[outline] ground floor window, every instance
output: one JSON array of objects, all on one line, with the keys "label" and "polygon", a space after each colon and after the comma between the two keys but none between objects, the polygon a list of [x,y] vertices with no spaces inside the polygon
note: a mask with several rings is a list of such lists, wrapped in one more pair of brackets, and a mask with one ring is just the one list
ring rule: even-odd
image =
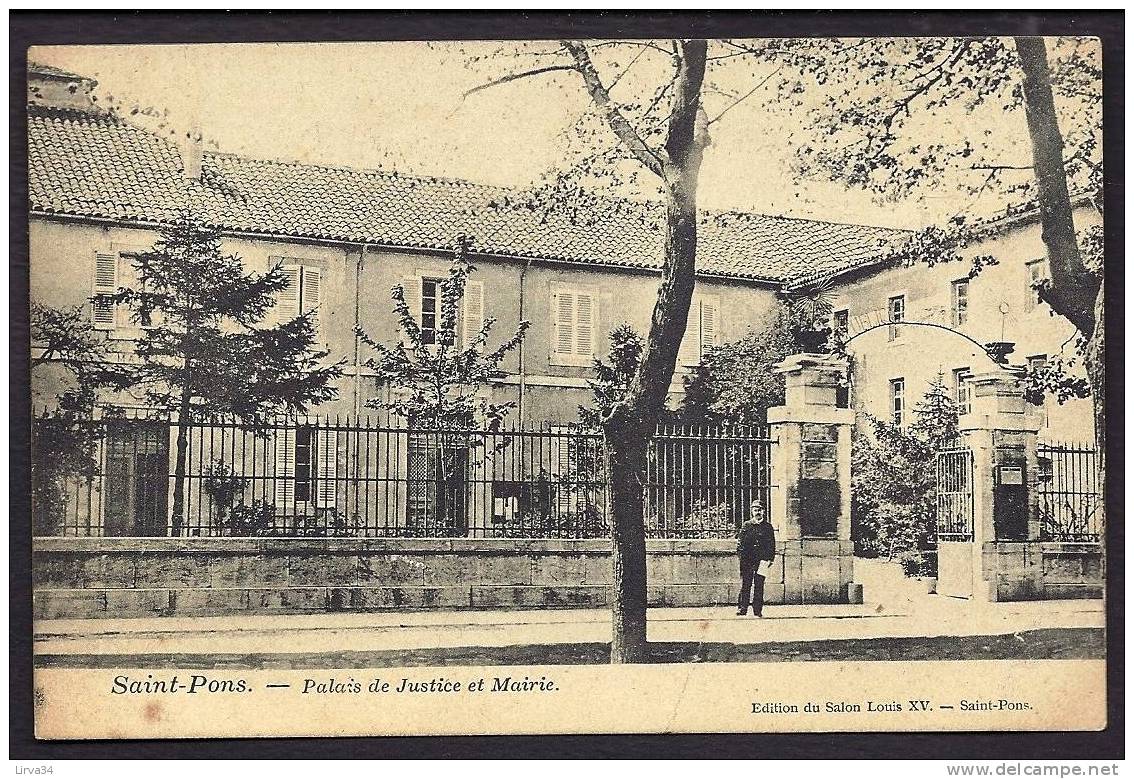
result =
[{"label": "ground floor window", "polygon": [[469,483],[469,447],[461,434],[410,432],[407,455],[407,487],[406,520],[408,526],[420,528],[423,533],[438,533],[447,535],[467,529],[467,503]]},{"label": "ground floor window", "polygon": [[122,420],[108,424],[106,446],[106,475],[103,511],[103,533],[107,536],[166,536],[168,508],[169,462],[169,441],[168,426],[163,422],[155,423],[139,420]]}]

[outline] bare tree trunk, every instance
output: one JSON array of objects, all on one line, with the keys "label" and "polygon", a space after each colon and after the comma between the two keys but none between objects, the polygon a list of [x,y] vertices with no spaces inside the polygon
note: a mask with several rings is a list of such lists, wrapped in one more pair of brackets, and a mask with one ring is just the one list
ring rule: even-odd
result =
[{"label": "bare tree trunk", "polygon": [[687,320],[694,287],[697,240],[697,182],[704,149],[709,140],[699,97],[706,63],[706,41],[678,41],[680,52],[664,151],[659,154],[648,149],[611,104],[581,43],[567,42],[596,104],[605,110],[612,129],[643,164],[663,180],[666,198],[665,252],[661,280],[641,360],[625,399],[615,404],[603,424],[609,462],[613,507],[612,557],[614,592],[612,607],[611,663],[634,663],[648,660],[646,637],[646,602],[647,588],[643,489],[650,436],[654,433],[668,393]]},{"label": "bare tree trunk", "polygon": [[1028,127],[1032,145],[1033,167],[1037,182],[1043,243],[1046,247],[1050,273],[1050,285],[1040,295],[1055,311],[1073,324],[1086,341],[1084,360],[1091,387],[1096,444],[1101,468],[1105,468],[1105,365],[1102,278],[1087,268],[1083,261],[1076,236],[1063,156],[1063,143],[1055,110],[1045,43],[1043,37],[1016,37],[1015,42],[1024,75],[1023,92]]},{"label": "bare tree trunk", "polygon": [[605,430],[613,512],[612,543],[612,572],[613,582],[611,663],[641,663],[647,661],[646,621],[647,589],[643,481],[646,465],[645,435],[639,431],[629,429],[621,430],[611,427]]}]

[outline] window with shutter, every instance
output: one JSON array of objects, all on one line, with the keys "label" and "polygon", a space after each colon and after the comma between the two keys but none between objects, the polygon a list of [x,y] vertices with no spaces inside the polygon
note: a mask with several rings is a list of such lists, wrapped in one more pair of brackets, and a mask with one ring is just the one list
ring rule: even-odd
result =
[{"label": "window with shutter", "polygon": [[422,280],[420,276],[415,275],[405,277],[401,282],[403,292],[403,296],[409,312],[415,321],[420,327],[421,321],[421,288]]},{"label": "window with shutter", "polygon": [[679,348],[678,359],[678,366],[687,366],[697,364],[699,357],[699,323],[700,315],[698,302],[695,298],[691,304],[686,326]]},{"label": "window with shutter", "polygon": [[[118,256],[114,254],[96,253],[95,258],[93,296],[112,295],[118,290]],[[111,303],[92,300],[92,323],[96,328],[109,329],[115,327],[117,318],[115,305]]]},{"label": "window with shutter", "polygon": [[553,349],[555,353],[563,355],[573,355],[574,335],[575,303],[575,296],[570,293],[556,293],[553,305],[554,324],[553,331]]},{"label": "window with shutter", "polygon": [[575,355],[589,357],[593,355],[593,316],[594,310],[593,298],[590,294],[578,293],[576,299],[575,334],[576,338],[575,347]]},{"label": "window with shutter", "polygon": [[583,366],[589,365],[594,353],[594,338],[598,320],[597,299],[593,293],[576,290],[561,290],[552,293],[551,312],[551,343],[552,361],[559,364]]},{"label": "window with shutter", "polygon": [[686,328],[679,348],[678,361],[679,366],[690,366],[698,364],[710,348],[718,345],[719,315],[719,299],[715,296],[698,296],[691,302]]},{"label": "window with shutter", "polygon": [[485,316],[484,295],[484,286],[482,281],[470,281],[466,281],[466,286],[461,304],[461,309],[463,333],[462,342],[465,348],[469,347],[483,325]]},{"label": "window with shutter", "polygon": [[719,301],[715,298],[706,298],[701,301],[700,311],[701,315],[701,332],[700,336],[701,352],[700,356],[702,360],[707,352],[718,345],[719,313]]}]

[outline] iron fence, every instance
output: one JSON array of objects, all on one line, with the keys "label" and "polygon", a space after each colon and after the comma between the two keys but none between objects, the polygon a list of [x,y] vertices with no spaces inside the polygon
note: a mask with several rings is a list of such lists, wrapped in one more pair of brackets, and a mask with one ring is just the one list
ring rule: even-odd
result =
[{"label": "iron fence", "polygon": [[[274,420],[253,430],[234,419],[217,418],[187,423],[184,468],[176,468],[178,423],[134,413],[122,417],[77,423],[43,415],[35,420],[33,436],[36,530],[40,535],[177,536],[334,536],[580,538],[608,536],[612,519],[603,436],[573,425],[508,426],[500,429],[446,430],[411,428],[393,417],[306,417]],[[767,512],[770,484],[770,439],[765,428],[664,427],[652,438],[643,493],[648,534],[653,537],[723,537],[733,535],[754,497],[760,497]],[[83,457],[61,457],[58,452],[77,441]]]},{"label": "iron fence", "polygon": [[1036,499],[1034,503],[1042,540],[1099,543],[1103,526],[1104,501],[1096,450],[1088,444],[1045,442],[1037,447]]}]

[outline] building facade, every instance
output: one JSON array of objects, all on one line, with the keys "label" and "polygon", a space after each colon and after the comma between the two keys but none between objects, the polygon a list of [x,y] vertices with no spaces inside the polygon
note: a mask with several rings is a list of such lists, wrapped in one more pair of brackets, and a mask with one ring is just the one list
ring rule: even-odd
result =
[{"label": "building facade", "polygon": [[[1034,213],[991,221],[982,230],[981,238],[962,252],[964,259],[928,266],[924,264],[849,272],[837,280],[832,290],[835,326],[846,330],[852,363],[852,403],[856,409],[881,419],[907,424],[915,406],[939,374],[963,414],[970,408],[969,377],[996,367],[982,346],[995,342],[1011,342],[1010,364],[1034,367],[1053,359],[1061,359],[1075,376],[1087,376],[1076,354],[1076,329],[1040,299],[1033,284],[1049,277],[1040,226]],[[1090,441],[1093,437],[1091,399],[1070,399],[1061,404],[1048,395],[1042,403],[1040,439]],[[1079,207],[1074,213],[1078,229],[1102,222],[1092,207]],[[997,260],[970,278],[972,256],[987,255]],[[908,324],[888,324],[895,319]]]},{"label": "building facade", "polygon": [[[230,448],[252,473],[249,499],[272,505],[293,532],[299,519],[350,506],[368,530],[465,522],[491,529],[537,511],[580,516],[596,503],[595,486],[572,476],[584,470],[579,445],[556,437],[590,402],[594,360],[607,357],[610,330],[624,323],[646,333],[657,289],[663,238],[649,205],[612,202],[600,213],[580,217],[542,208],[517,192],[460,181],[252,159],[204,151],[196,142],[174,142],[96,107],[89,78],[32,66],[28,85],[31,299],[54,308],[81,306],[126,360],[140,331],[125,312],[91,304],[92,296],[133,282],[132,255],[153,245],[162,226],[187,212],[221,231],[223,252],[238,255],[251,272],[281,265],[291,280],[272,316],[316,312],[319,339],[335,361],[346,361],[336,400],[312,409],[313,424],[279,429],[266,443],[241,439],[238,457],[234,433],[208,431],[210,451]],[[997,255],[999,263],[968,280],[968,264],[896,267],[879,260],[909,236],[905,231],[751,214],[713,213],[700,220],[697,285],[670,397],[679,401],[683,375],[711,348],[764,328],[776,314],[779,294],[803,278],[833,279],[836,324],[854,333],[851,403],[857,410],[903,422],[939,370],[964,406],[967,376],[989,367],[978,342],[1014,341],[1013,362],[1045,359],[1074,349],[1071,327],[1035,300],[1031,283],[1044,274],[1039,227],[1025,218],[994,224],[974,253]],[[386,390],[376,386],[355,328],[391,345],[400,339],[389,291],[399,283],[424,330],[436,325],[437,289],[460,241],[468,241],[473,265],[461,311],[462,330],[496,319],[489,347],[509,337],[523,320],[531,324],[521,347],[508,355],[501,378],[486,390],[494,401],[515,401],[515,422],[546,427],[551,438],[523,439],[487,473],[461,460],[462,483],[440,480],[444,452],[404,431],[333,428],[329,421],[364,416]],[[169,500],[168,435],[145,428],[108,440],[102,488],[74,501],[63,525],[78,534],[164,534]],[[1088,438],[1090,401],[1048,402],[1043,436]],[[33,403],[49,406],[67,377],[49,364],[32,376]],[[197,431],[197,529],[207,534],[211,504],[200,494],[212,456],[201,456],[206,430]],[[686,519],[709,514],[707,501],[687,498],[679,508],[669,492],[656,501]],[[577,480],[557,493],[532,486],[539,478],[566,479]],[[117,406],[145,407],[142,397],[114,397]],[[745,505],[748,492],[727,499]]]}]

